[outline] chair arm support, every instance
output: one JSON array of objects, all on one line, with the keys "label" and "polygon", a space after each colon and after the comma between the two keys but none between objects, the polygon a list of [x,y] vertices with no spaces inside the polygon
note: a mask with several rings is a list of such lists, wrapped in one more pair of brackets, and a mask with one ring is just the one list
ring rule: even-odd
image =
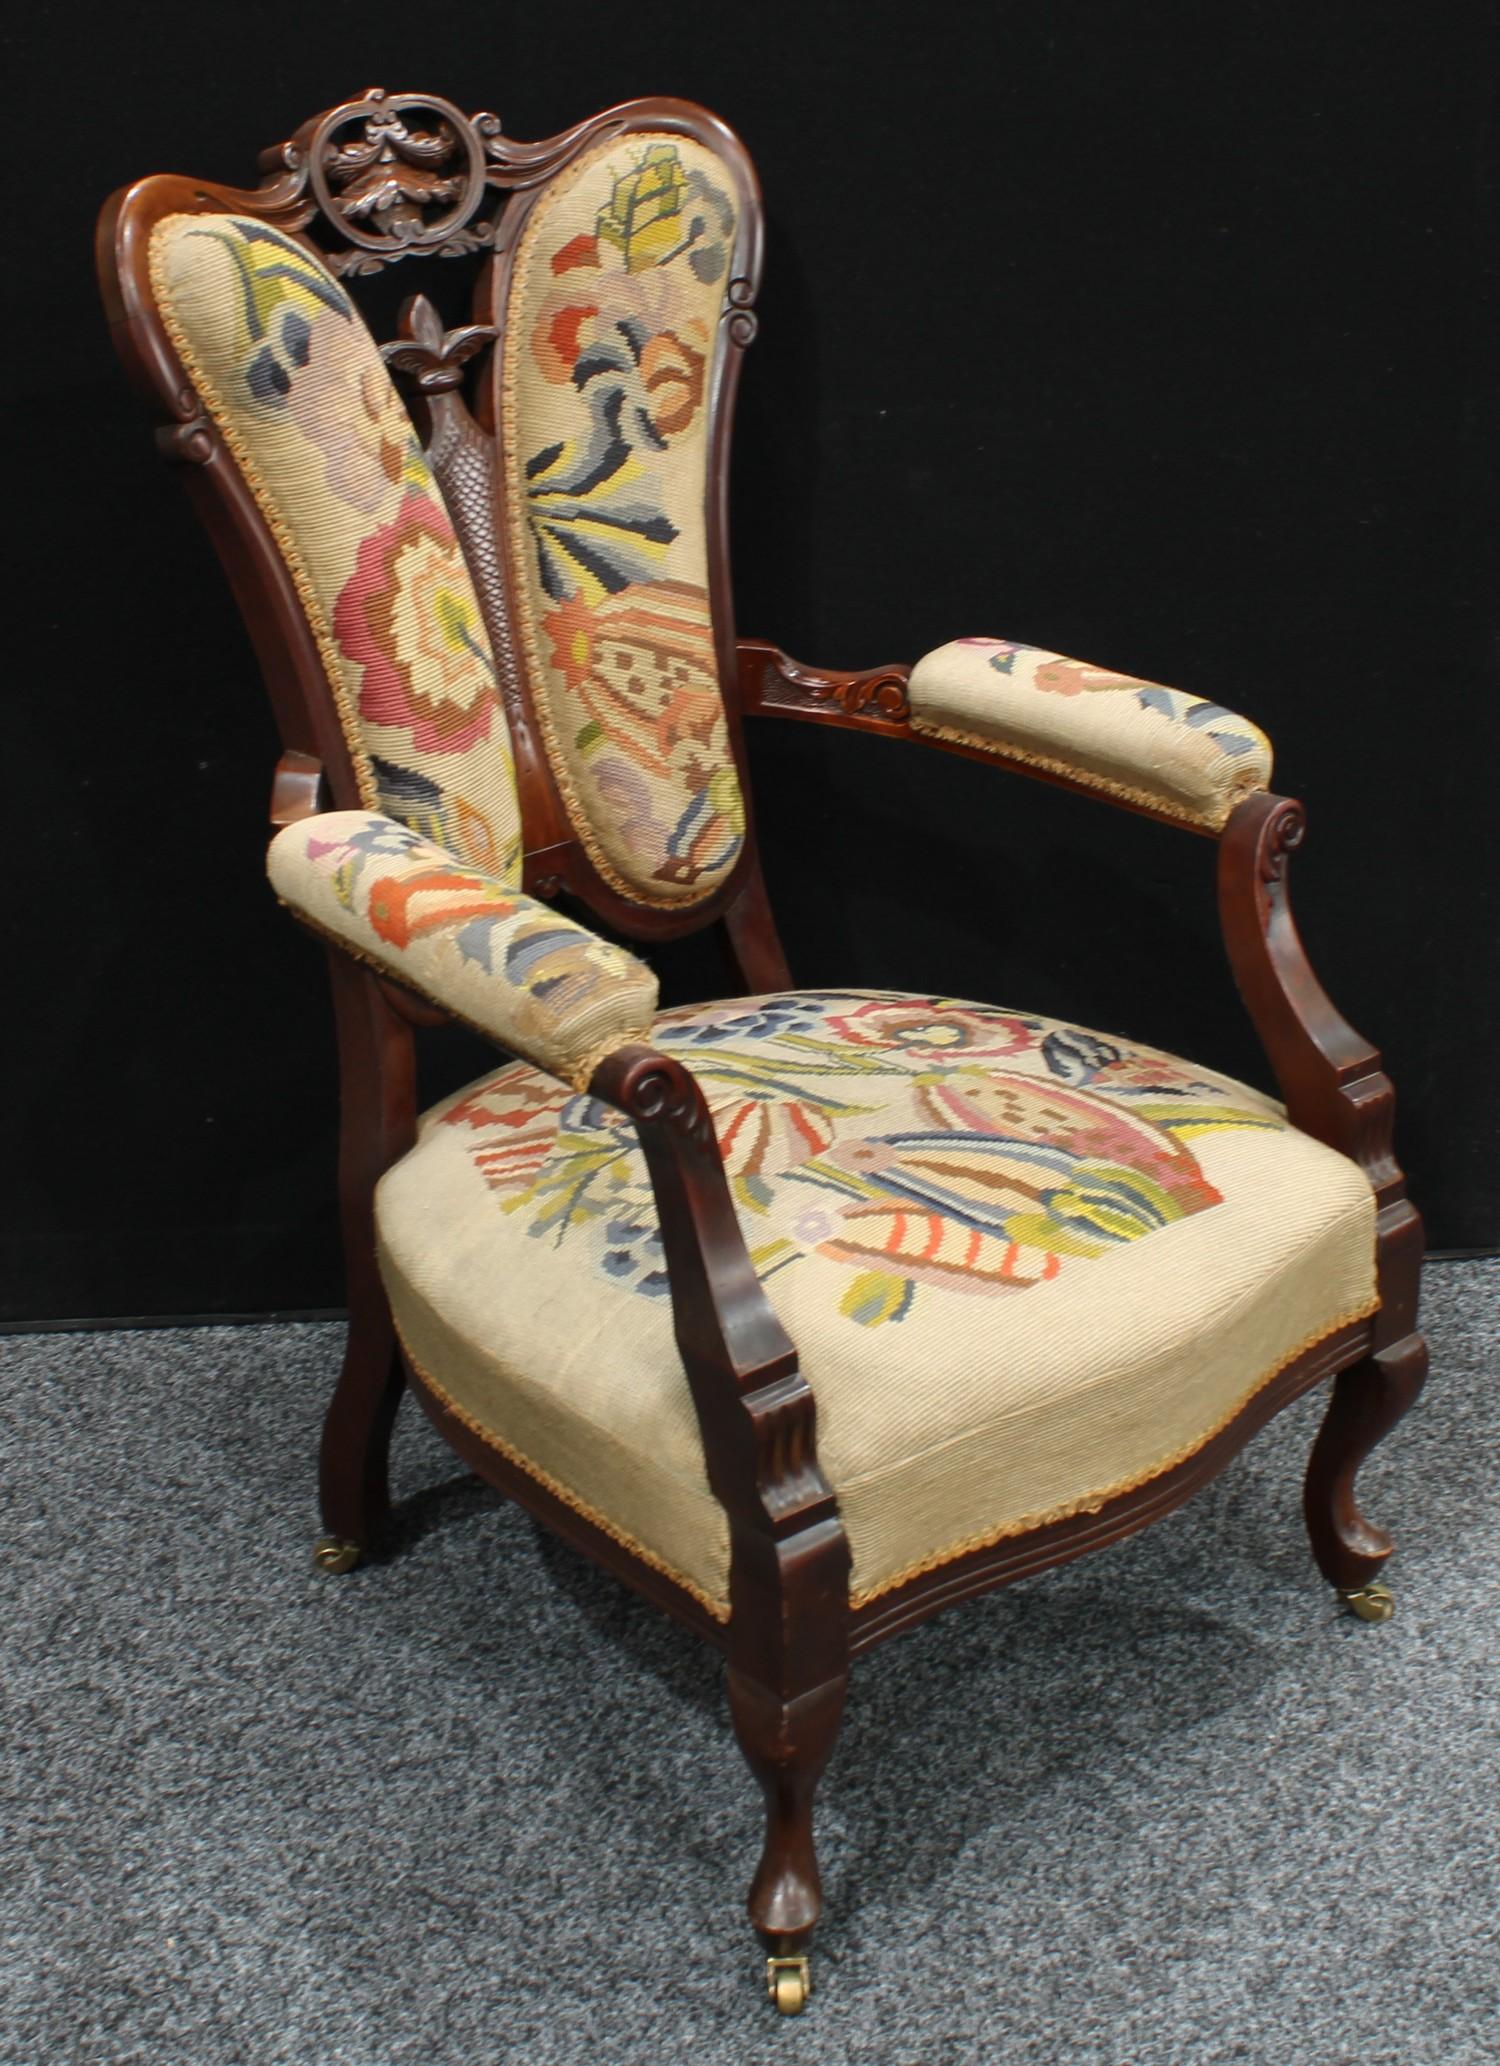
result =
[{"label": "chair arm support", "polygon": [[970,758],[998,761],[1013,770],[1206,834],[1217,834],[1242,795],[1266,788],[1271,772],[1271,744],[1255,725],[1220,706],[1169,688],[1000,639],[965,639],[940,647],[910,667],[895,664],[862,673],[807,668],[765,642],[740,640],[740,689],[745,712],[819,721],[926,742]]},{"label": "chair arm support", "polygon": [[581,1089],[606,1050],[648,1034],[655,1012],[658,988],[654,974],[633,956],[495,877],[460,863],[449,851],[379,813],[349,811],[300,818],[279,831],[268,850],[267,871],[278,896],[304,922],[352,954],[535,1065]]},{"label": "chair arm support", "polygon": [[1377,1345],[1399,1339],[1414,1325],[1417,1273],[1423,1246],[1422,1222],[1406,1195],[1405,1179],[1394,1153],[1395,1094],[1378,1051],[1339,1014],[1311,967],[1292,913],[1288,880],[1290,856],[1305,838],[1306,812],[1295,801],[1264,792],[1242,800],[1231,816],[1220,841],[1218,895],[1222,932],[1235,981],[1275,1075],[1293,1125],[1357,1162],[1367,1175],[1376,1196],[1382,1309],[1377,1325]]},{"label": "chair arm support", "polygon": [[796,662],[771,642],[741,638],[737,641],[739,690],[742,708],[747,715],[781,716],[874,730],[901,737],[909,736],[908,664],[898,663],[866,671],[824,669]]},{"label": "chair arm support", "polygon": [[1290,855],[1305,839],[1306,815],[1301,803],[1267,793],[1242,801],[1227,826],[1220,845],[1218,889],[1221,927],[1236,982],[1275,1074],[1293,1124],[1361,1164],[1383,1201],[1401,1179],[1392,1154],[1393,1089],[1377,1050],[1344,1020],[1318,981],[1303,946],[1290,905],[1288,878]]},{"label": "chair arm support", "polygon": [[[618,1047],[598,1064],[589,1091],[634,1122],[650,1173],[670,1284],[675,1334],[699,1422],[709,1483],[729,1517],[734,1547],[731,1568],[732,1612],[746,1643],[771,1634],[774,1622],[745,1608],[800,1581],[816,1598],[817,1611],[807,1619],[825,1638],[831,1621],[841,1624],[847,1608],[849,1554],[833,1493],[817,1462],[814,1396],[798,1366],[797,1355],[751,1264],[703,1091],[685,1064],[643,1044]],[[737,1646],[736,1666],[771,1682],[788,1666],[772,1644],[762,1659]]]}]

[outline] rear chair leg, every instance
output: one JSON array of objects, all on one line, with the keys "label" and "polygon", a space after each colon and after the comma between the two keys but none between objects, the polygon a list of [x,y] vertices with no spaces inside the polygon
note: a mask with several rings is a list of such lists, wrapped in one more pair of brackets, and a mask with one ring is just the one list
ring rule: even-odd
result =
[{"label": "rear chair leg", "polygon": [[314,1548],[314,1562],[325,1572],[346,1573],[377,1545],[389,1519],[388,1456],[391,1435],[405,1380],[391,1314],[376,1258],[373,1195],[378,1178],[410,1147],[415,1131],[415,1056],[411,1026],[397,1014],[372,973],[330,946],[329,963],[337,1028],[340,1071],[339,1188],[350,1325],[344,1362],[324,1424],[320,1454],[320,1501],[324,1533]]},{"label": "rear chair leg", "polygon": [[320,1448],[320,1509],[324,1531],[314,1547],[314,1563],[325,1573],[347,1573],[379,1543],[390,1518],[388,1463],[390,1440],[405,1381],[389,1313],[357,1313],[351,1308],[348,1339],[342,1370],[325,1419]]},{"label": "rear chair leg", "polygon": [[1329,1407],[1310,1456],[1304,1491],[1304,1510],[1314,1558],[1346,1607],[1364,1621],[1384,1621],[1391,1616],[1394,1602],[1388,1587],[1375,1581],[1393,1548],[1391,1537],[1364,1517],[1356,1500],[1355,1479],[1364,1459],[1397,1424],[1419,1396],[1427,1373],[1428,1351],[1423,1335],[1413,1332],[1338,1374]]}]

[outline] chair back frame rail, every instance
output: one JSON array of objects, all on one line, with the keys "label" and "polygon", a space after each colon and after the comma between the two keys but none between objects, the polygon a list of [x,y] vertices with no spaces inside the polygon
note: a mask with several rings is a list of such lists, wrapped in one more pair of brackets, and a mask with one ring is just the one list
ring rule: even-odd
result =
[{"label": "chair back frame rail", "polygon": [[[668,1266],[675,1333],[701,1429],[708,1477],[731,1528],[730,1612],[727,1620],[522,1470],[401,1351],[375,1263],[373,1187],[416,1138],[415,1031],[444,1014],[333,947],[328,952],[341,1069],[340,1200],[349,1279],[349,1345],[322,1439],[323,1520],[335,1537],[373,1547],[388,1516],[386,1452],[398,1401],[409,1388],[458,1455],[557,1534],[727,1653],[734,1728],[768,1803],[765,1844],[749,1913],[773,1959],[800,1959],[821,1906],[811,1824],[813,1790],[838,1730],[850,1658],[952,1604],[1119,1540],[1165,1514],[1218,1472],[1280,1407],[1332,1377],[1332,1402],[1307,1470],[1305,1506],[1314,1556],[1333,1585],[1367,1587],[1391,1551],[1389,1539],[1360,1515],[1353,1488],[1359,1465],[1420,1390],[1427,1355],[1415,1322],[1422,1230],[1393,1154],[1394,1093],[1376,1052],[1341,1019],[1315,979],[1291,915],[1287,865],[1306,828],[1300,804],[1261,792],[1239,804],[1219,838],[1219,906],[1228,959],[1294,1125],[1357,1161],[1376,1189],[1379,1309],[1299,1355],[1191,1458],[1096,1509],[1017,1534],[921,1575],[851,1612],[848,1542],[817,1458],[814,1396],[749,1260],[700,1086],[683,1064],[644,1045],[616,1051],[597,1067],[589,1088],[633,1120],[650,1170]],[[513,742],[525,833],[524,888],[542,898],[569,892],[613,929],[646,942],[721,923],[744,993],[789,987],[752,822],[728,880],[687,911],[635,904],[602,879],[572,831],[549,764],[506,605],[514,583],[492,434],[512,261],[527,215],[550,180],[594,140],[649,127],[707,141],[733,174],[740,209],[713,394],[707,520],[712,612],[732,749],[748,803],[743,718],[783,716],[991,760],[997,756],[911,731],[904,666],[854,672],[798,665],[766,641],[734,638],[727,526],[728,443],[743,350],[753,336],[763,234],[756,177],[738,139],[706,111],[669,98],[633,101],[536,145],[505,138],[494,116],[468,117],[432,96],[371,94],[318,117],[263,159],[264,183],[252,191],[169,176],[145,180],[108,202],[99,229],[100,276],[119,352],[158,418],[157,447],[181,474],[225,566],[267,681],[284,750],[272,786],[273,825],[360,804],[354,766],[300,601],[259,508],[165,334],[147,276],[151,228],[170,213],[258,216],[328,256],[305,232],[320,213],[348,242],[331,262],[348,279],[416,256],[480,254],[472,324],[447,333],[424,296],[407,301],[388,361],[413,394],[413,413],[469,562],[495,652]],[[343,214],[325,172],[333,137],[368,109],[437,111],[464,149],[467,181],[455,206],[434,222],[416,209],[375,227]],[[510,196],[497,226],[477,220],[491,188]]]}]

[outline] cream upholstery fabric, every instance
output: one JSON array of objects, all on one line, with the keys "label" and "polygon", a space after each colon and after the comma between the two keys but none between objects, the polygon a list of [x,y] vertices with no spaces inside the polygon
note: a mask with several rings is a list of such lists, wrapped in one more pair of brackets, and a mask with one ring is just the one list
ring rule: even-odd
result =
[{"label": "cream upholstery fabric", "polygon": [[1207,829],[1218,830],[1243,796],[1269,785],[1272,763],[1271,743],[1255,725],[1222,707],[1184,693],[1002,639],[974,638],[953,641],[923,656],[912,670],[909,685],[912,729],[1001,753]]},{"label": "cream upholstery fabric", "polygon": [[575,831],[601,873],[623,894],[646,905],[700,902],[729,875],[743,845],[745,816],[720,687],[709,595],[705,514],[711,405],[737,229],[729,174],[710,149],[688,136],[634,132],[595,143],[551,182],[528,217],[517,246],[509,298],[501,429],[516,590],[512,605],[547,751]]},{"label": "cream upholstery fabric", "polygon": [[360,812],[323,814],[285,827],[270,844],[267,872],[279,896],[298,913],[392,975],[564,1081],[585,1083],[605,1051],[646,1034],[658,997],[656,975],[636,958],[504,883],[466,867],[442,848],[384,817]]},{"label": "cream upholstery fabric", "polygon": [[345,291],[311,252],[265,223],[221,214],[166,217],[153,231],[150,256],[153,291],[174,347],[252,492],[287,564],[325,668],[364,800],[505,881],[519,882],[521,831],[510,744],[478,600],[435,479],[368,331]]},{"label": "cream upholstery fabric", "polygon": [[[1051,1022],[947,1000],[840,991],[743,1000],[663,1014],[652,1038],[695,1068],[711,1105],[750,1251],[818,1398],[819,1450],[852,1542],[854,1599],[864,1601],[965,1549],[1096,1504],[1191,1454],[1299,1351],[1375,1305],[1373,1194],[1358,1167],[1290,1128],[1279,1108],[1254,1090],[1145,1049]],[[402,1336],[419,1367],[514,1459],[726,1614],[728,1530],[707,1485],[695,1417],[677,1355],[650,1189],[632,1130],[618,1114],[513,1065],[428,1113],[416,1148],[382,1180],[376,1199],[381,1261]]]}]

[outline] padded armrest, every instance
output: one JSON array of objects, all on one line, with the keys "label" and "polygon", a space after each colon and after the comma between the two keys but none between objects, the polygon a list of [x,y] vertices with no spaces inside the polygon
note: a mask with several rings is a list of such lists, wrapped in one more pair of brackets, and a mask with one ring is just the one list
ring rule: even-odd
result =
[{"label": "padded armrest", "polygon": [[1220,706],[1181,692],[1003,639],[971,638],[950,642],[919,659],[909,676],[910,728],[1041,768],[1201,829],[1219,831],[1244,796],[1269,786],[1272,762],[1271,742],[1255,725]]},{"label": "padded armrest", "polygon": [[298,820],[278,833],[268,849],[268,873],[279,898],[309,924],[530,1062],[582,1089],[602,1057],[620,1045],[649,1038],[657,1001],[657,977],[635,957],[498,879],[460,864],[448,851],[387,817],[351,810]]}]

